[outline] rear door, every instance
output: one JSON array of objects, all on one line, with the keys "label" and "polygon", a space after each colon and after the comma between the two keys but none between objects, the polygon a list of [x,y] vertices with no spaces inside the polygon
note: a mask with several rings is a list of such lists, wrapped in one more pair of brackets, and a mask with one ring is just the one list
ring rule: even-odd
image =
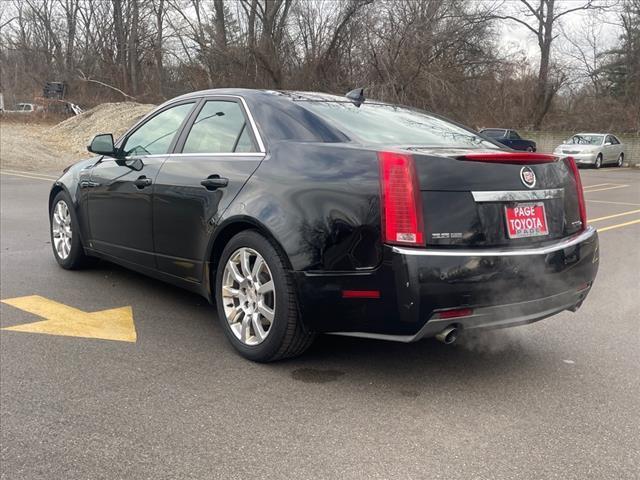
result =
[{"label": "rear door", "polygon": [[121,147],[126,153],[124,158],[120,159],[105,157],[92,168],[90,180],[81,184],[88,190],[88,206],[91,237],[90,247],[104,253],[149,268],[155,268],[152,233],[152,204],[153,184],[161,166],[177,138],[177,134],[195,105],[195,101],[191,100],[168,106],[155,114],[126,136]]},{"label": "rear door", "polygon": [[612,135],[607,135],[607,141],[611,143],[609,147],[611,150],[611,162],[617,162],[619,157],[622,152],[622,146],[617,138]]},{"label": "rear door", "polygon": [[154,196],[153,226],[158,268],[162,271],[189,281],[198,283],[202,282],[203,263],[209,241],[223,213],[258,166],[265,156],[264,145],[244,101],[240,97],[228,96],[206,97],[180,137],[174,151],[165,162],[156,180]]}]

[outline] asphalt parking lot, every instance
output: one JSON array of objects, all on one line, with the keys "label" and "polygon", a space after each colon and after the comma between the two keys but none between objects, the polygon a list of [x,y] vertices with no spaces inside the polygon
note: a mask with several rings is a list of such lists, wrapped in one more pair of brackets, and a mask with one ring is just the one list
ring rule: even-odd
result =
[{"label": "asphalt parking lot", "polygon": [[[600,272],[589,298],[577,313],[566,312],[536,324],[488,333],[449,347],[431,340],[407,345],[324,335],[302,358],[266,365],[247,362],[233,352],[217,322],[215,312],[202,298],[104,262],[92,270],[70,272],[59,269],[51,254],[46,207],[51,175],[4,170],[0,176],[1,198],[1,300],[37,295],[46,299],[50,317],[56,308],[73,307],[77,315],[130,306],[135,334],[125,341],[2,330],[0,334],[0,476],[4,479],[360,478],[535,479],[640,479],[640,169],[581,170],[586,190],[588,217],[600,232]],[[42,317],[3,302],[0,309],[2,328],[42,321]]]}]

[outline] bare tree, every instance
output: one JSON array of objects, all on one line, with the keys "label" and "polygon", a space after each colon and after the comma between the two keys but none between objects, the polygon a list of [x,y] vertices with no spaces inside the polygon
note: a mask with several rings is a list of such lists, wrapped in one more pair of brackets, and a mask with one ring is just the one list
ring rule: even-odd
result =
[{"label": "bare tree", "polygon": [[512,15],[496,15],[495,18],[513,21],[525,27],[536,36],[540,53],[540,63],[538,73],[538,78],[534,94],[533,127],[538,131],[551,105],[551,102],[566,78],[561,71],[552,76],[551,67],[552,42],[559,36],[554,31],[561,18],[574,12],[595,9],[603,9],[606,5],[596,4],[594,0],[587,0],[568,3],[569,8],[562,9],[557,8],[556,0],[519,0],[521,7],[518,12]]}]

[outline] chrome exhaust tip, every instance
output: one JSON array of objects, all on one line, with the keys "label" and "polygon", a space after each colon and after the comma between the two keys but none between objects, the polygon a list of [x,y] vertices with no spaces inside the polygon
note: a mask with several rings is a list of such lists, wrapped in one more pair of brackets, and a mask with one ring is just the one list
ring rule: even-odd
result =
[{"label": "chrome exhaust tip", "polygon": [[444,329],[434,336],[435,338],[441,342],[448,345],[454,343],[457,339],[459,333],[459,329],[454,326],[449,326]]}]

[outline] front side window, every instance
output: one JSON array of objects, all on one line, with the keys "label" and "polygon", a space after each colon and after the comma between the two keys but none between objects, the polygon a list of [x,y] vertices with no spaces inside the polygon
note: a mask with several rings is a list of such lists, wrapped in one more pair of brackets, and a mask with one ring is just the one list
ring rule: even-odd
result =
[{"label": "front side window", "polygon": [[510,131],[509,136],[509,138],[513,140],[517,140],[521,139],[521,138],[518,133],[514,131]]},{"label": "front side window", "polygon": [[256,151],[250,132],[240,105],[232,101],[224,101],[212,100],[206,102],[197,117],[189,133],[182,150],[183,153],[217,153],[252,152]]},{"label": "front side window", "polygon": [[123,147],[126,156],[137,155],[152,155],[168,153],[169,148],[179,128],[193,107],[194,103],[189,103],[176,106],[163,111],[146,122],[131,134],[127,139]]},{"label": "front side window", "polygon": [[309,101],[298,102],[307,109],[328,121],[342,131],[370,144],[382,144],[400,146],[405,148],[438,147],[460,148],[479,147],[497,149],[495,145],[473,132],[443,119],[418,110],[387,104],[366,103],[358,107],[350,102],[327,101],[325,102]]}]

